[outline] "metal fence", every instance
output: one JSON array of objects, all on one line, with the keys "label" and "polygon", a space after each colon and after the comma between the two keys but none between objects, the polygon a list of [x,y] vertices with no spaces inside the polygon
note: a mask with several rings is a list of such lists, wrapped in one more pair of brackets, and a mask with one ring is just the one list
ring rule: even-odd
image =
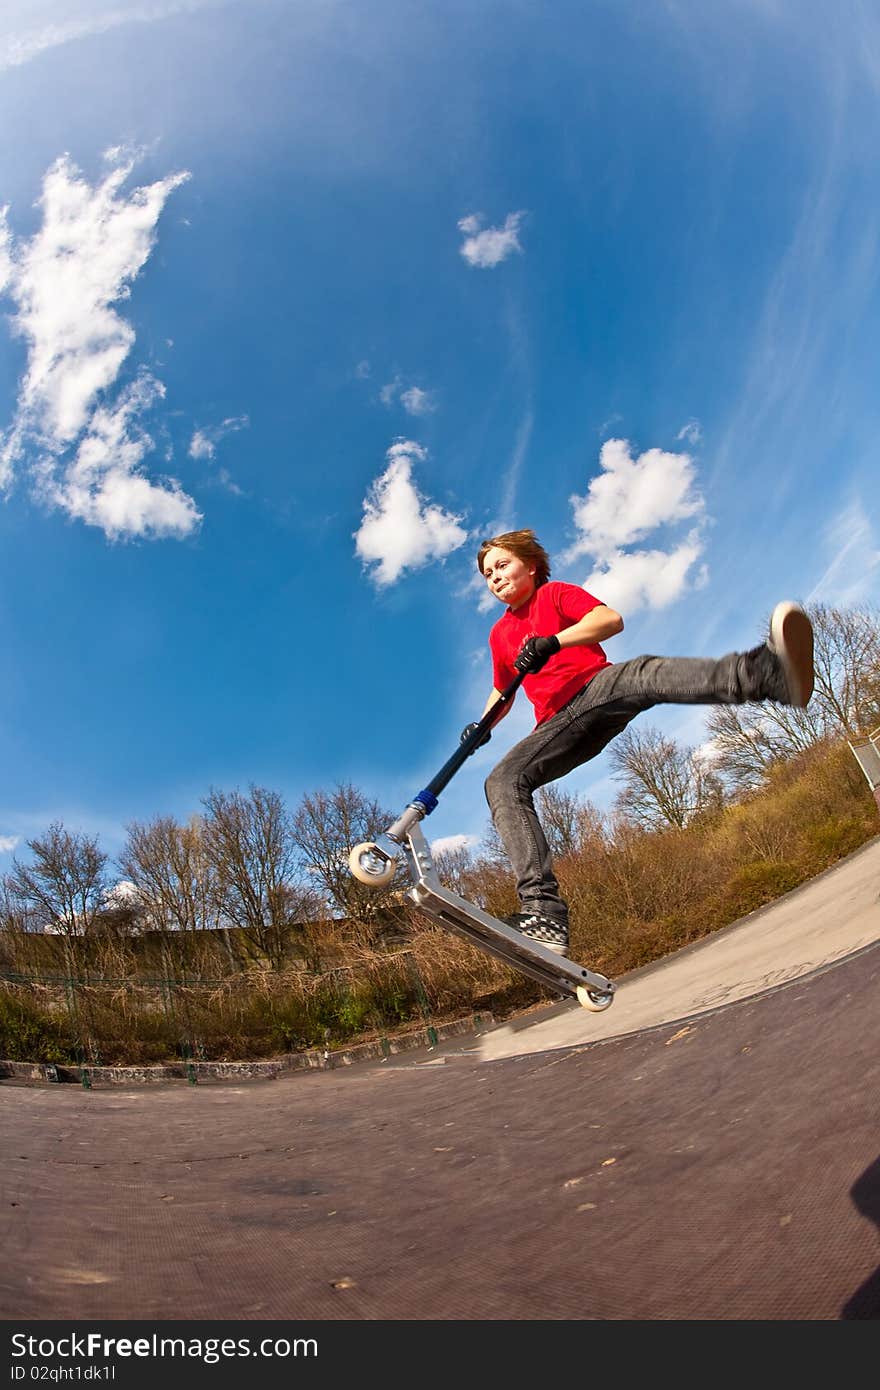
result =
[{"label": "metal fence", "polygon": [[849,741],[849,745],[852,752],[862,770],[880,808],[880,725],[875,730],[861,738]]}]

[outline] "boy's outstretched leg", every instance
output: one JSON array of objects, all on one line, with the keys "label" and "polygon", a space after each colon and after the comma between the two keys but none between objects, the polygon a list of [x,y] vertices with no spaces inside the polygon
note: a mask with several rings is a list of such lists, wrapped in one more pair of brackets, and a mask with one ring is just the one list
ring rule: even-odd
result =
[{"label": "boy's outstretched leg", "polygon": [[659,704],[739,704],[769,700],[799,708],[805,707],[813,691],[813,642],[811,621],[799,605],[785,601],[774,608],[767,641],[744,653],[732,653],[720,659],[641,657],[602,669],[557,713],[510,750],[486,780],[486,794],[495,824],[516,875],[522,911],[506,920],[529,937],[561,953],[568,953],[568,907],[560,894],[545,836],[535,811],[533,796],[537,789],[591,760],[640,713]]}]

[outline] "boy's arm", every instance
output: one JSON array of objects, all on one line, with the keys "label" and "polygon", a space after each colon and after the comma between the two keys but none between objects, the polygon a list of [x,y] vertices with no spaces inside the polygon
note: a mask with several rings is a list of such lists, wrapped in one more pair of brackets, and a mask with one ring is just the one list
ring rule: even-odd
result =
[{"label": "boy's arm", "polygon": [[623,631],[624,625],[621,615],[615,610],[605,605],[598,605],[582,617],[578,622],[556,634],[561,649],[580,645],[597,644]]},{"label": "boy's arm", "polygon": [[[486,715],[501,698],[501,693],[494,687],[484,707],[482,718]],[[496,722],[500,723],[503,718],[507,716],[516,696],[512,699],[508,700],[505,705]]]},{"label": "boy's arm", "polygon": [[[497,704],[501,697],[501,693],[494,687],[484,707],[482,718]],[[477,722],[472,722],[463,729],[460,739],[463,743],[477,728]],[[506,702],[496,720],[497,725],[508,713],[515,696]],[[477,746],[482,747],[491,739],[491,731],[487,731]]]}]

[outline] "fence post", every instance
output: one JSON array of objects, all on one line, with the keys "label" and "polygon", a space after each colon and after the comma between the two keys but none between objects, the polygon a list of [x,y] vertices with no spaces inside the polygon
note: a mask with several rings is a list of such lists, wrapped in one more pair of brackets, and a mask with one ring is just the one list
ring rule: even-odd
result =
[{"label": "fence post", "polygon": [[428,1040],[430,1047],[435,1047],[438,1042],[438,1034],[431,1021],[430,1003],[422,981],[414,955],[411,951],[406,951],[408,967],[414,986],[420,1010],[425,1021]]},{"label": "fence post", "polygon": [[880,725],[875,730],[863,737],[848,741],[851,750],[865,776],[880,811]]}]

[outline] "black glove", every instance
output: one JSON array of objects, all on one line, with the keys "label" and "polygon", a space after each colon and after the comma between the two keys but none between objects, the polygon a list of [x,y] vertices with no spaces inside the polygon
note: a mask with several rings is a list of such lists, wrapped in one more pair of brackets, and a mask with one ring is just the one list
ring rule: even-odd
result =
[{"label": "black glove", "polygon": [[[470,722],[463,730],[460,737],[460,743],[464,743],[471,734],[476,730],[478,726],[477,722]],[[482,738],[476,746],[476,748],[480,748],[489,742],[491,737],[491,732],[487,730]]]},{"label": "black glove", "polygon": [[530,637],[523,645],[514,663],[515,669],[522,674],[534,674],[542,669],[550,658],[560,650],[560,643],[555,635],[545,637]]}]

